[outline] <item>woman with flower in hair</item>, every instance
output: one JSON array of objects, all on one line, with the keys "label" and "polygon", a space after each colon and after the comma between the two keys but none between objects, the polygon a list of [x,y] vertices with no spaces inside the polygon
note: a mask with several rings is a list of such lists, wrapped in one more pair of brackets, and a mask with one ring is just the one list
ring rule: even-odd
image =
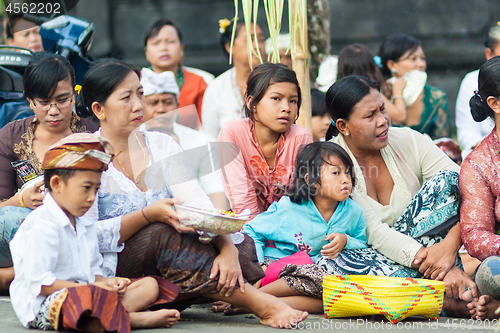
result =
[{"label": "woman with flower in hair", "polygon": [[[253,68],[260,64],[260,60],[257,56],[253,55],[249,64],[249,62],[246,25],[243,21],[230,21],[226,19],[220,21],[220,31],[221,35],[220,44],[224,54],[229,59],[231,55],[233,67],[222,74],[207,86],[203,100],[202,115],[202,125],[205,135],[211,139],[216,140],[223,125],[229,120],[243,118],[244,116],[243,106],[247,80]],[[263,60],[264,58],[264,46],[265,38],[260,26],[252,24],[250,25],[251,40],[257,40],[258,44],[254,46],[258,49]],[[234,43],[231,49],[231,38],[233,29],[236,29]],[[253,36],[255,31],[258,36]]]}]

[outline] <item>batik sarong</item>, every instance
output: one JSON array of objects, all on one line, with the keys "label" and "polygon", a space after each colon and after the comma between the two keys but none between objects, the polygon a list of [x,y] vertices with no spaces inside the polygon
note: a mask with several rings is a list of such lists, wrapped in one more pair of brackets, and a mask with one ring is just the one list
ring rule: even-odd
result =
[{"label": "batik sarong", "polygon": [[[448,232],[459,220],[459,207],[460,199],[458,185],[458,173],[446,170],[438,173],[425,183],[413,198],[406,210],[394,225],[394,229],[417,240],[422,246],[427,247],[440,242],[445,238]],[[322,292],[321,280],[323,275],[373,275],[403,277],[422,277],[421,273],[417,270],[401,265],[371,248],[352,250],[344,250],[334,259],[328,259],[322,256],[315,262],[319,269],[310,265],[299,266],[287,265],[280,274],[288,284],[292,290],[317,298]],[[460,257],[457,253],[455,265],[463,269]]]},{"label": "batik sarong", "polygon": [[[82,331],[88,325],[90,318],[97,318],[107,332],[129,333],[131,329],[129,313],[125,309],[122,304],[117,293],[92,285],[83,285],[76,287],[61,289],[50,295],[44,300],[39,311],[34,320],[28,323],[29,328],[35,328],[45,330],[72,331]],[[172,302],[178,294],[179,288],[170,282],[158,277],[154,277],[158,283],[159,287],[159,295],[157,300],[148,307]],[[141,280],[136,278],[134,281]]]},{"label": "batik sarong", "polygon": [[[217,292],[218,276],[210,280],[210,274],[214,260],[219,252],[210,244],[203,244],[198,239],[200,235],[192,233],[179,233],[172,227],[163,223],[153,223],[142,229],[128,240],[124,249],[118,256],[117,275],[132,278],[150,275],[160,276],[180,287],[180,294],[190,294],[195,297]],[[252,284],[262,278],[264,274],[257,261],[255,246],[253,241],[248,235],[244,235],[244,240],[236,246],[239,252],[239,260],[244,278]]]},{"label": "batik sarong", "polygon": [[[425,183],[413,198],[406,210],[394,225],[393,228],[400,232],[413,238],[425,247],[441,242],[459,219],[459,208],[460,198],[458,184],[458,173],[446,170],[438,173]],[[338,257],[332,260],[320,257],[316,264],[324,268],[329,274],[338,275],[349,275],[353,274],[404,277],[418,277],[422,275],[416,270],[399,264],[371,248],[353,250],[342,250]],[[459,254],[454,265],[463,268]]]}]

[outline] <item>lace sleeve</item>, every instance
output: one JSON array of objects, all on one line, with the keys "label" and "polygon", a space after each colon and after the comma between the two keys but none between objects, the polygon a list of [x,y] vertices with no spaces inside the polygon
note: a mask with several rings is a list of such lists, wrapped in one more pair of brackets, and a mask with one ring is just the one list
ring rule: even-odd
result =
[{"label": "lace sleeve", "polygon": [[[110,252],[120,252],[124,249],[124,245],[118,245],[120,237],[121,220],[121,216],[119,216],[107,219],[99,220],[99,213],[98,215],[99,207],[99,200],[95,200],[93,205],[85,215],[88,218],[95,221],[99,245],[99,249],[102,254]],[[102,181],[106,182],[106,177],[104,174],[102,177]],[[99,191],[103,191],[102,187]]]},{"label": "lace sleeve", "polygon": [[[104,277],[108,278],[115,276],[118,263],[118,257],[117,253],[121,252],[124,248],[124,244],[119,245],[121,224],[121,215],[113,218],[102,220],[96,222],[96,230],[98,238],[99,251],[103,256],[102,272]],[[95,213],[97,216],[97,205],[93,205],[96,207]]]},{"label": "lace sleeve", "polygon": [[469,254],[473,257],[483,260],[491,256],[496,255],[500,246],[500,235],[496,234],[496,230],[498,227],[496,213],[497,185],[495,184],[498,170],[496,166],[495,157],[491,157],[484,148],[486,146],[481,146],[479,151],[471,153],[464,162],[460,171],[460,180],[459,184],[461,197],[460,224],[463,242]]},{"label": "lace sleeve", "polygon": [[111,252],[114,253],[120,252],[124,249],[124,244],[118,245],[120,237],[121,220],[121,216],[109,219],[96,222],[96,227],[98,238],[100,252],[103,253]]}]

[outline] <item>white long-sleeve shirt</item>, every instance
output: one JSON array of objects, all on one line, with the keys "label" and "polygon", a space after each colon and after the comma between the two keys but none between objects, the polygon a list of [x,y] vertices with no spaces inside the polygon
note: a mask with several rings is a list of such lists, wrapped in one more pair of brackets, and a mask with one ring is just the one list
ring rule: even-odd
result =
[{"label": "white long-sleeve shirt", "polygon": [[494,126],[494,122],[489,118],[488,118],[481,122],[476,122],[472,117],[469,104],[470,99],[474,95],[474,91],[478,89],[478,80],[479,70],[477,70],[467,74],[462,81],[457,98],[456,105],[456,122],[458,142],[462,149],[462,160],[472,151],[474,147],[486,137],[490,133]]},{"label": "white long-sleeve shirt", "polygon": [[103,260],[99,250],[96,229],[93,221],[85,216],[76,219],[76,231],[69,219],[49,193],[43,198],[43,205],[39,207],[29,214],[10,243],[10,247],[15,273],[15,277],[10,287],[10,295],[13,308],[21,323],[27,328],[30,321],[34,320],[46,296],[40,295],[43,286],[50,286],[57,280],[86,283],[95,283],[95,275],[102,275],[101,266]]}]

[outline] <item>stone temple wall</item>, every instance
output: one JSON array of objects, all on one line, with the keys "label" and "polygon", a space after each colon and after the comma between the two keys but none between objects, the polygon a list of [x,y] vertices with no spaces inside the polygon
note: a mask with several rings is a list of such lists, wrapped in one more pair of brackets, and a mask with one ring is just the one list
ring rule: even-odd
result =
[{"label": "stone temple wall", "polygon": [[[346,45],[357,42],[366,44],[375,54],[383,37],[394,32],[407,33],[421,40],[428,64],[429,83],[444,90],[447,94],[451,111],[454,114],[456,96],[461,80],[466,73],[476,69],[485,61],[483,41],[488,27],[500,20],[500,1],[493,0],[330,0],[331,39],[332,53],[336,54]],[[171,18],[179,25],[184,36],[186,58],[185,65],[203,69],[218,75],[229,67],[219,45],[218,20],[222,18],[232,18],[234,14],[234,0],[81,0],[71,14],[95,22],[96,32],[92,54],[98,57],[108,55],[118,56],[139,66],[146,65],[143,50],[143,38],[145,30],[156,20],[163,17]],[[264,10],[262,1],[258,19],[267,35]],[[288,31],[288,17],[286,11],[283,22],[283,31]]]}]

